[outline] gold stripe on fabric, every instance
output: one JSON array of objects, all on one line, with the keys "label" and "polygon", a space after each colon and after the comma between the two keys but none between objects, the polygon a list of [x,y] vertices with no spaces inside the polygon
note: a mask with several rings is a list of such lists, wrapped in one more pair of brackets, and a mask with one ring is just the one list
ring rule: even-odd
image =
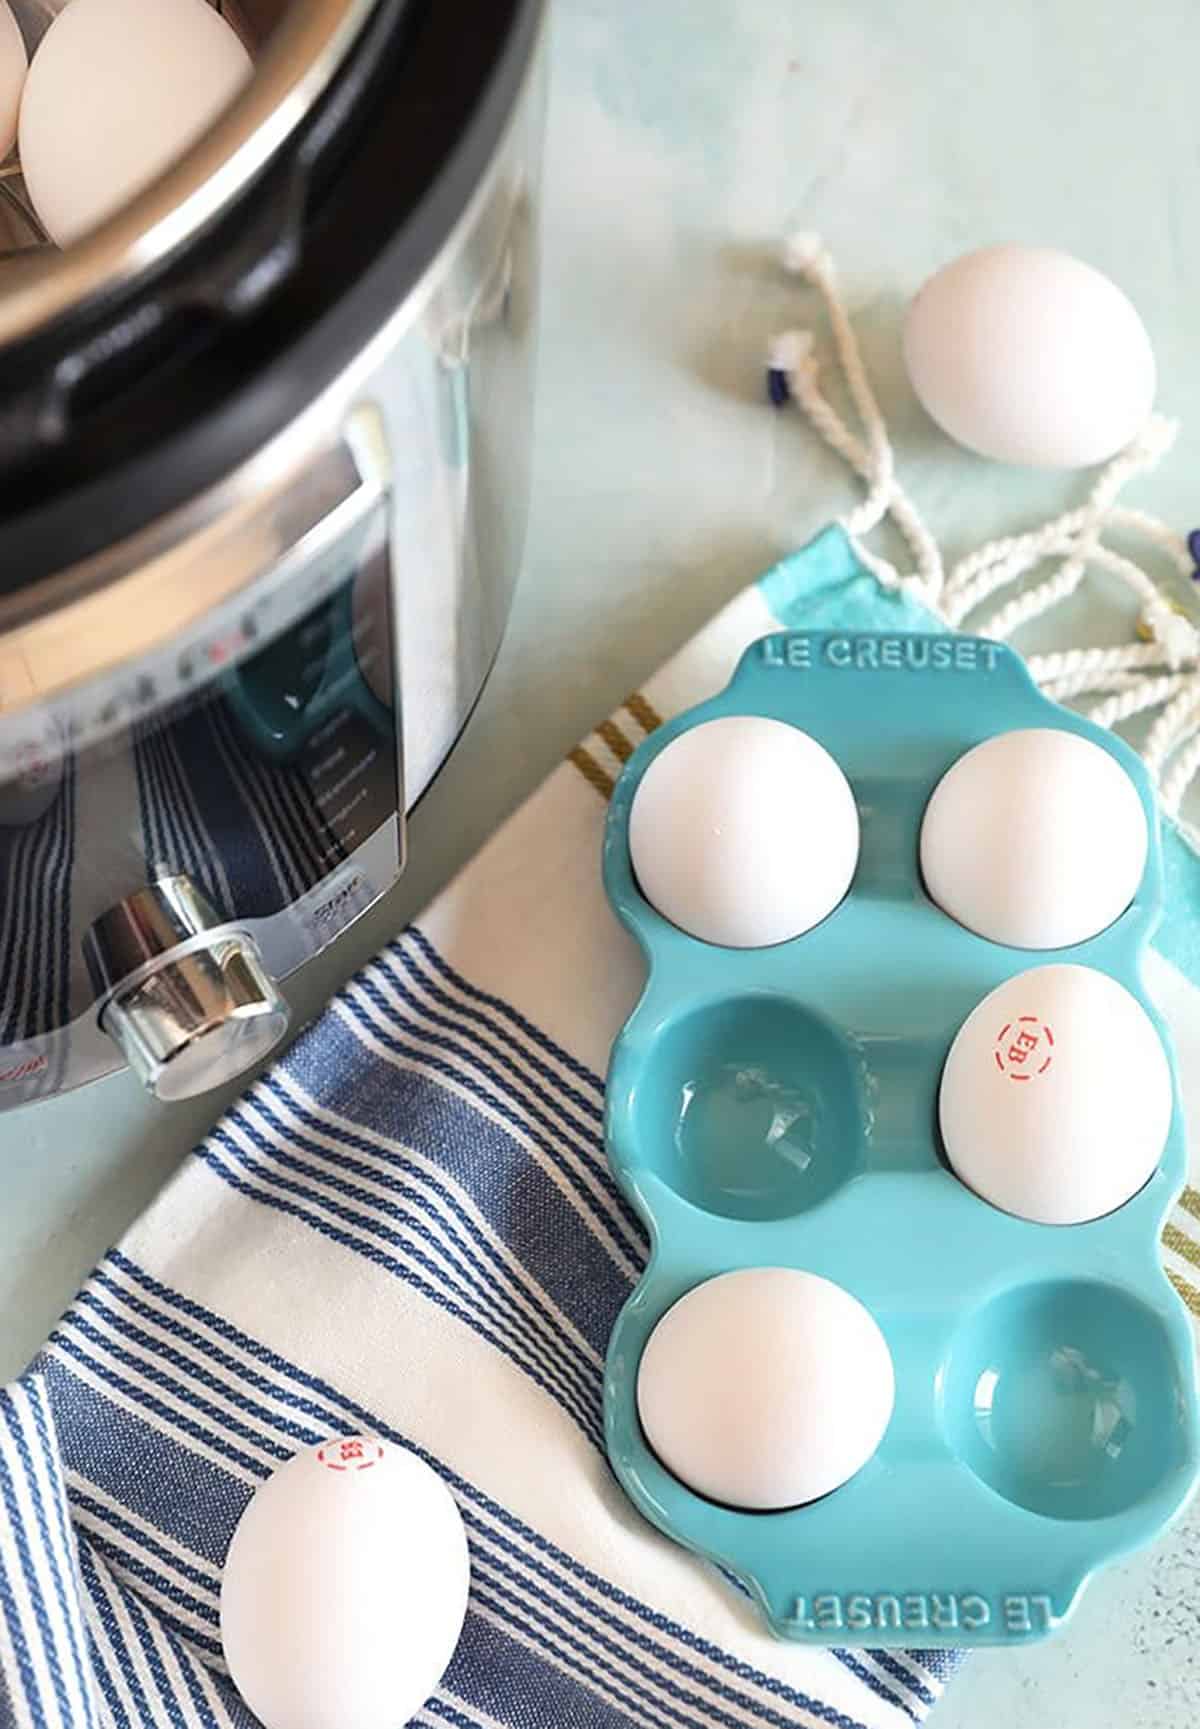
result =
[{"label": "gold stripe on fabric", "polygon": [[600,724],[597,730],[598,735],[617,759],[624,764],[632,754],[634,746],[614,721],[610,719]]},{"label": "gold stripe on fabric", "polygon": [[639,692],[635,692],[626,699],[624,706],[647,735],[662,725],[662,718],[650,702]]},{"label": "gold stripe on fabric", "polygon": [[1200,1268],[1200,1244],[1190,1237],[1169,1221],[1164,1228],[1162,1238],[1164,1245],[1194,1266]]},{"label": "gold stripe on fabric", "polygon": [[1200,1318],[1200,1292],[1181,1277],[1175,1273],[1173,1269],[1166,1269],[1168,1278],[1178,1294],[1193,1315]]},{"label": "gold stripe on fabric", "polygon": [[568,760],[574,765],[593,788],[606,800],[611,798],[615,784],[614,780],[582,745],[570,752]]}]

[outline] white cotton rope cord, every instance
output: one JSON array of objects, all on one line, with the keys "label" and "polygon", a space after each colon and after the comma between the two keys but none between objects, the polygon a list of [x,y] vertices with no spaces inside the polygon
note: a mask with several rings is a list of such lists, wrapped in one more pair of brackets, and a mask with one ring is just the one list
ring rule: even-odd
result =
[{"label": "white cotton rope cord", "polygon": [[[865,551],[864,561],[883,584],[919,592],[936,611],[944,580],[940,549],[894,474],[894,457],[886,426],[867,377],[853,328],[841,297],[833,258],[816,235],[801,234],[791,237],[784,247],[784,267],[816,288],[822,299],[833,335],[836,354],[851,399],[866,433],[866,447],[856,440],[821,393],[810,332],[794,333],[801,363],[791,384],[806,413],[826,443],[851,464],[867,483],[869,492],[863,506],[844,520],[846,531],[857,541],[889,513],[908,544],[916,566],[915,577],[902,578],[890,564]],[[849,453],[848,445],[854,446],[860,461]]]},{"label": "white cotton rope cord", "polygon": [[[862,427],[861,436],[850,429],[821,389],[815,338],[810,330],[787,331],[773,342],[768,360],[774,402],[794,401],[823,442],[851,468],[867,489],[859,505],[839,519],[863,564],[884,587],[907,592],[952,627],[1049,560],[1060,561],[1045,579],[1011,596],[974,626],[975,633],[1000,640],[1055,608],[1079,589],[1093,569],[1116,577],[1139,602],[1139,642],[1109,647],[1077,648],[1031,657],[1026,664],[1040,687],[1057,700],[1103,697],[1086,711],[1095,722],[1110,728],[1160,707],[1142,751],[1165,808],[1175,815],[1200,771],[1200,632],[1129,552],[1103,544],[1109,532],[1149,546],[1189,578],[1195,564],[1186,539],[1144,510],[1117,502],[1129,481],[1152,470],[1175,444],[1179,424],[1155,412],[1137,437],[1098,473],[1086,502],[1030,531],[992,540],[958,560],[947,574],[939,545],[896,474],[894,454],[838,284],[835,261],[818,236],[805,232],[788,239],[783,250],[784,268],[816,290],[822,301],[846,393]],[[888,516],[908,546],[915,568],[907,575],[869,548],[864,540]]]},{"label": "white cotton rope cord", "polygon": [[1174,530],[1148,513],[1133,507],[1120,506],[1113,509],[1110,520],[1113,527],[1140,534],[1153,542],[1174,562],[1181,575],[1190,578],[1195,564],[1185,539]]},{"label": "white cotton rope cord", "polygon": [[1124,721],[1164,702],[1176,694],[1185,682],[1185,674],[1168,674],[1152,680],[1142,679],[1128,685],[1124,690],[1114,694],[1088,711],[1089,717],[1099,725],[1112,728]]}]

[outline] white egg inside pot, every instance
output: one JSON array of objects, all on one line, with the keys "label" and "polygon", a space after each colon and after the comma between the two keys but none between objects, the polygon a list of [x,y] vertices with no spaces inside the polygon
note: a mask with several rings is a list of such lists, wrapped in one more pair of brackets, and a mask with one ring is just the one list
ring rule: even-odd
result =
[{"label": "white egg inside pot", "polygon": [[16,137],[19,106],[28,66],[25,43],[18,23],[6,0],[0,0],[0,159],[5,158],[11,150]]},{"label": "white egg inside pot", "polygon": [[[28,198],[51,239],[64,246],[100,224],[171,166],[212,124],[248,81],[252,68],[251,56],[230,24],[204,0],[69,0],[37,44],[21,96],[17,143]],[[0,78],[0,133],[3,129],[3,90]]]}]

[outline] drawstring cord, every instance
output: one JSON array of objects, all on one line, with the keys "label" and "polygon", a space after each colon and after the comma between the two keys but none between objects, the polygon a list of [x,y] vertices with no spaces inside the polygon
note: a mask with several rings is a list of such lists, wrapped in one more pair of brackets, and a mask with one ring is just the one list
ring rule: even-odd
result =
[{"label": "drawstring cord", "polygon": [[[1059,701],[1100,697],[1084,712],[1108,729],[1158,708],[1142,752],[1165,809],[1175,817],[1200,770],[1200,633],[1136,561],[1104,544],[1104,536],[1113,530],[1164,555],[1184,577],[1193,574],[1197,560],[1192,545],[1152,515],[1118,503],[1128,482],[1153,470],[1176,443],[1178,423],[1154,413],[1137,437],[1099,472],[1086,502],[1031,531],[993,540],[960,559],[947,575],[938,545],[896,473],[894,453],[841,295],[833,258],[816,235],[800,234],[788,239],[783,254],[784,267],[820,295],[840,370],[862,433],[853,432],[822,391],[814,333],[805,329],[786,331],[773,341],[768,358],[767,393],[776,408],[793,401],[825,444],[851,468],[866,488],[861,504],[839,519],[861,562],[884,588],[906,592],[954,629],[994,597],[998,605],[972,626],[975,633],[1003,641],[1023,625],[1053,610],[1078,590],[1091,570],[1103,570],[1123,583],[1139,602],[1138,642],[1112,647],[1071,649],[1030,657],[1027,665],[1040,688]],[[864,543],[867,535],[889,517],[907,545],[914,569],[906,575]],[[1004,599],[1002,593],[1051,560],[1056,567],[1040,581]]]}]

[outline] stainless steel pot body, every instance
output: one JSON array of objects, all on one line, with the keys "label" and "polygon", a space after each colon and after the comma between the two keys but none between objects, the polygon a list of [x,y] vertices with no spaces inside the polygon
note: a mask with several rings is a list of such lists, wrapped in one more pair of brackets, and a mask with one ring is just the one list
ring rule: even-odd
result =
[{"label": "stainless steel pot body", "polygon": [[[542,117],[542,54],[534,55],[500,140],[463,212],[418,278],[333,377],[264,445],[220,480],[116,542],[0,600],[0,1108],[91,1080],[132,1058],[143,1079],[166,1099],[227,1079],[262,1043],[211,1033],[214,995],[248,1018],[246,975],[264,1000],[259,1031],[280,1007],[269,988],[326,946],[393,881],[404,863],[404,814],[436,773],[475,703],[501,640],[520,560],[527,503],[537,276],[537,196]],[[113,971],[105,960],[110,933],[145,924],[144,909],[178,880],[192,887],[206,915]],[[239,978],[220,976],[221,956],[234,956]]]}]

